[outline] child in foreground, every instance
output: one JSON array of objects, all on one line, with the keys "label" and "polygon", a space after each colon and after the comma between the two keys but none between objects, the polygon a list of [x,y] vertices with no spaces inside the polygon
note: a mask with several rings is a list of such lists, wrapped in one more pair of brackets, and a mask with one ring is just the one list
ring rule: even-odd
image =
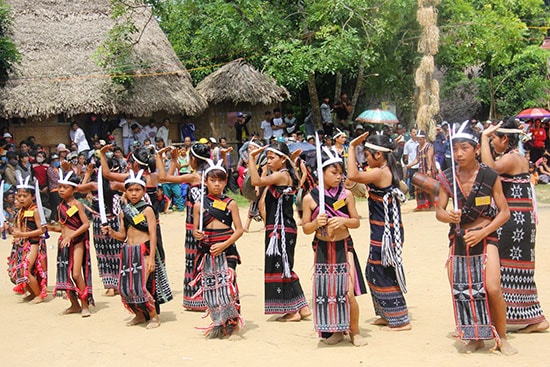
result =
[{"label": "child in foreground", "polygon": [[323,342],[330,345],[343,341],[345,333],[349,333],[352,343],[356,346],[362,346],[367,344],[360,334],[359,327],[359,307],[355,296],[366,293],[366,288],[362,275],[359,270],[360,266],[348,228],[358,228],[360,224],[353,195],[350,191],[344,188],[342,181],[344,175],[342,159],[327,149],[322,156],[323,160],[322,164],[324,181],[325,213],[319,215],[319,202],[320,188],[316,187],[304,197],[302,222],[303,230],[306,235],[316,233],[313,242],[315,268],[313,284],[313,309],[315,329],[324,337]]},{"label": "child in foreground", "polygon": [[82,318],[91,316],[89,305],[94,305],[92,290],[90,249],[89,245],[89,221],[85,213],[83,205],[73,196],[80,181],[70,170],[64,177],[63,172],[60,168],[58,193],[62,200],[58,208],[59,225],[47,225],[49,231],[61,232],[58,242],[57,273],[56,286],[54,292],[57,294],[66,293],[71,303],[70,307],[63,312],[63,314],[81,313]]},{"label": "child in foreground", "polygon": [[[201,289],[212,323],[206,330],[205,334],[210,338],[220,338],[237,334],[240,327],[244,326],[244,321],[240,315],[240,307],[238,289],[236,281],[236,267],[241,261],[235,243],[243,235],[243,230],[236,201],[223,194],[228,178],[225,169],[220,165],[212,165],[203,172],[208,195],[204,195],[201,214],[201,202],[194,203],[194,228],[193,235],[198,241],[199,255],[198,259],[199,263],[197,275],[193,282],[201,281]],[[203,228],[201,228],[201,215]]]},{"label": "child in foreground", "polygon": [[119,281],[119,292],[124,306],[136,316],[127,323],[128,327],[148,322],[146,329],[152,329],[160,326],[159,305],[171,299],[171,295],[166,274],[157,242],[160,241],[158,222],[158,214],[144,199],[146,184],[145,180],[142,176],[144,170],[140,170],[136,175],[132,170],[124,183],[127,203],[123,204],[120,219],[119,231],[115,231],[112,227],[104,226],[103,232],[124,243],[121,253],[121,261]]},{"label": "child in foreground", "polygon": [[[504,355],[511,355],[518,352],[509,343],[506,336],[506,306],[501,288],[500,275],[500,264],[497,229],[507,222],[510,216],[508,207],[497,172],[476,160],[476,155],[480,153],[479,138],[466,121],[451,138],[453,153],[453,159],[456,164],[456,180],[453,174],[452,167],[439,174],[438,178],[442,187],[436,212],[436,217],[439,221],[450,224],[449,238],[450,242],[449,258],[447,265],[449,279],[453,293],[453,302],[456,326],[459,338],[467,342],[462,352],[470,353],[485,346],[483,340],[496,339],[495,349],[499,349]],[[456,193],[457,197],[455,207],[459,210],[446,210],[449,199]]]}]

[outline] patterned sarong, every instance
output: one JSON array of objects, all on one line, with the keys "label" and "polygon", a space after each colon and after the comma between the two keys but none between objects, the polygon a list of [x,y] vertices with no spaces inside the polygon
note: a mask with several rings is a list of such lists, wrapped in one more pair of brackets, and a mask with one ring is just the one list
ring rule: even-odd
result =
[{"label": "patterned sarong", "polygon": [[[116,240],[108,235],[104,235],[101,230],[102,225],[99,215],[93,212],[93,235],[94,245],[96,252],[99,274],[102,280],[105,289],[118,289],[118,282],[120,262],[120,252],[123,245],[123,242]],[[114,215],[107,215],[107,225],[111,227],[117,232],[119,229],[119,218]]]},{"label": "patterned sarong", "polygon": [[121,253],[119,280],[119,290],[122,302],[129,311],[135,314],[142,313],[149,320],[149,312],[155,309],[155,301],[152,295],[155,291],[155,283],[153,273],[148,278],[146,275],[145,256],[149,254],[149,248],[148,244],[131,245],[124,244]]},{"label": "patterned sarong", "polygon": [[350,272],[347,256],[348,252],[353,255],[355,268],[355,283],[353,287],[355,295],[366,294],[366,288],[362,275],[358,270],[360,266],[354,250],[352,239],[348,238],[334,242],[328,242],[317,239],[313,240],[313,248],[315,252],[315,265],[313,287],[313,302],[314,326],[319,333],[334,332],[348,332],[350,327],[350,306],[349,302]]},{"label": "patterned sarong", "polygon": [[461,340],[480,340],[493,339],[497,334],[491,320],[486,288],[486,254],[488,243],[497,244],[497,237],[487,236],[482,242],[471,248],[465,245],[462,235],[449,236],[452,242],[450,263],[452,278],[453,303],[457,333]]},{"label": "patterned sarong", "polygon": [[537,289],[534,278],[535,268],[535,244],[536,230],[533,200],[533,193],[529,173],[512,176],[501,175],[503,190],[511,214],[510,218],[497,232],[499,240],[499,252],[501,263],[501,283],[503,294],[507,307],[507,324],[524,325],[529,325],[541,322],[545,319],[538,297]]},{"label": "patterned sarong", "polygon": [[[37,280],[40,290],[40,294],[34,296],[39,296],[44,299],[47,295],[47,250],[45,241],[42,237],[38,244],[32,244],[27,240],[23,241],[19,240],[15,241],[12,248],[12,253],[9,259],[9,267],[8,272],[13,283],[16,285],[13,290],[17,293],[22,294],[25,292],[25,288],[29,281],[29,275],[32,274]],[[31,246],[38,246],[38,251],[34,266],[31,267],[28,258],[31,250]]]}]

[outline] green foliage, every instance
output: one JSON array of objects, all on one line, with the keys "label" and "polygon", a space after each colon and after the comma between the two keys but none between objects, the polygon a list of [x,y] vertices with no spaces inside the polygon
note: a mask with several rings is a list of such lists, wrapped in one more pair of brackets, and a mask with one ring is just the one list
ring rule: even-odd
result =
[{"label": "green foliage", "polygon": [[98,48],[94,57],[99,66],[105,69],[110,76],[111,80],[114,85],[123,88],[120,92],[124,91],[126,92],[131,90],[135,84],[134,75],[136,70],[139,66],[135,61],[133,52],[134,42],[134,35],[139,31],[132,20],[131,7],[123,0],[111,0],[111,18],[115,20],[114,26],[110,29],[104,42]]},{"label": "green foliage", "polygon": [[14,66],[20,61],[21,57],[16,48],[14,43],[10,37],[10,33],[12,28],[13,22],[11,10],[7,4],[0,0],[0,84],[4,83],[7,80],[8,74],[14,70]]}]

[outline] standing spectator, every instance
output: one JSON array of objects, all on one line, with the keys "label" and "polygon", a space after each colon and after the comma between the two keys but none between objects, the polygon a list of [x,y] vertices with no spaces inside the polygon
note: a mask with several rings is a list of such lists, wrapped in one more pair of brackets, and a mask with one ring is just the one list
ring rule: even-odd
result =
[{"label": "standing spectator", "polygon": [[114,159],[116,159],[120,168],[120,172],[123,173],[127,171],[128,162],[127,161],[124,156],[122,148],[118,147],[114,147],[113,149],[113,153]]},{"label": "standing spectator", "polygon": [[[176,206],[176,208],[171,207],[175,210],[183,211],[185,207],[185,204],[182,197],[180,183],[174,182],[167,182],[162,184],[162,187],[165,195],[171,200],[171,204]],[[161,156],[166,172],[170,172],[169,171],[172,161],[172,156],[169,154],[163,154]],[[177,168],[177,161],[176,166]]]},{"label": "standing spectator", "polygon": [[238,112],[237,115],[237,120],[235,123],[236,139],[238,143],[238,148],[239,150],[241,146],[242,148],[243,143],[250,134],[248,129],[247,127],[247,123],[251,120],[252,116],[248,114],[243,114],[242,112]]},{"label": "standing spectator", "polygon": [[[413,166],[418,162],[418,172],[432,178],[436,178],[437,174],[435,166],[435,159],[433,145],[426,141],[426,136],[424,130],[419,130],[416,136],[418,141],[416,156],[415,160],[407,165],[408,168]],[[419,189],[416,194],[417,206],[415,211],[431,209],[434,207],[434,198],[431,193],[427,193]]]},{"label": "standing spectator", "polygon": [[57,208],[61,201],[58,191],[59,183],[58,184],[59,179],[60,157],[56,154],[52,154],[50,158],[50,164],[47,170],[48,185],[49,193],[49,208],[52,210],[51,221],[57,222],[58,218]]},{"label": "standing spectator", "polygon": [[131,126],[135,124],[139,125],[135,119],[133,119],[132,115],[122,115],[118,126],[122,128],[122,132],[123,150],[125,156],[131,151],[131,146],[133,142],[132,139],[132,133]]},{"label": "standing spectator", "polygon": [[196,141],[194,133],[195,133],[195,125],[190,121],[188,117],[185,117],[181,126],[180,131],[180,135],[181,140],[185,140],[185,138],[189,137],[191,142],[192,142]]},{"label": "standing spectator", "polygon": [[416,156],[418,147],[417,136],[417,131],[414,127],[410,131],[410,138],[405,144],[402,159],[404,164],[407,168],[406,176],[407,180],[406,180],[409,190],[410,198],[413,199],[415,198],[415,187],[411,183],[411,179],[414,174],[418,171],[418,163],[408,167],[408,163],[416,160]]},{"label": "standing spectator", "polygon": [[78,149],[78,153],[83,153],[87,157],[90,151],[90,147],[87,140],[84,132],[79,126],[77,122],[73,122],[71,125],[70,138],[73,143],[77,144]]},{"label": "standing spectator", "polygon": [[134,125],[131,125],[132,146],[132,150],[136,150],[136,144],[134,143],[138,142],[140,144],[137,146],[142,146],[144,143],[146,137],[145,136],[143,132],[142,133],[141,125],[137,124],[132,124]]},{"label": "standing spectator", "polygon": [[271,121],[271,127],[273,131],[273,136],[277,138],[282,137],[284,132],[285,132],[286,125],[283,118],[281,114],[281,110],[279,108],[275,108],[273,111],[273,117]]},{"label": "standing spectator", "polygon": [[47,177],[47,170],[49,166],[46,162],[46,153],[43,151],[37,151],[35,162],[32,166],[33,176],[37,179],[41,193],[43,193],[47,191],[48,182]]},{"label": "standing spectator", "polygon": [[321,119],[324,132],[325,135],[329,135],[332,136],[333,134],[333,124],[330,105],[330,98],[326,97],[323,100],[323,102],[320,107],[321,113]]},{"label": "standing spectator", "polygon": [[541,119],[536,119],[533,126],[530,128],[530,132],[532,135],[532,139],[530,143],[530,160],[535,163],[541,158],[544,153],[545,145],[547,137],[546,131],[541,125]]},{"label": "standing spectator", "polygon": [[442,125],[436,125],[436,134],[434,142],[433,141],[435,158],[436,162],[439,166],[438,168],[442,171],[446,169],[444,162],[445,160],[445,153],[448,147],[449,142],[441,126]]},{"label": "standing spectator", "polygon": [[347,127],[347,123],[351,110],[351,103],[349,102],[347,93],[342,93],[339,100],[335,104],[333,108],[335,114],[339,124],[345,128]]},{"label": "standing spectator", "polygon": [[150,139],[151,142],[155,141],[158,130],[155,119],[150,118],[148,124],[144,126],[142,130],[145,137]]},{"label": "standing spectator", "polygon": [[286,132],[288,136],[292,136],[290,135],[295,132],[297,127],[297,120],[292,110],[288,110],[286,116],[284,119],[284,122],[286,126]]},{"label": "standing spectator", "polygon": [[[271,111],[266,111],[264,114],[264,119],[261,123],[260,127],[263,132],[263,139],[267,142],[269,142],[269,140],[273,135],[273,131],[271,125],[272,114]],[[239,149],[240,151],[240,146]]]},{"label": "standing spectator", "polygon": [[166,146],[165,143],[164,139],[163,139],[159,137],[155,138],[155,151],[159,151],[160,150]]},{"label": "standing spectator", "polygon": [[304,131],[308,141],[309,143],[309,137],[312,136],[314,137],[315,132],[315,128],[314,124],[312,111],[310,110],[306,116],[304,120]]},{"label": "standing spectator", "polygon": [[10,151],[6,153],[7,164],[4,171],[3,177],[5,182],[9,184],[14,188],[16,187],[18,183],[16,177],[15,173],[17,165],[18,165],[18,158],[16,153],[12,151]]},{"label": "standing spectator", "polygon": [[165,146],[167,146],[169,142],[169,128],[170,120],[169,118],[165,118],[162,125],[158,130],[155,138],[159,138],[163,139]]},{"label": "standing spectator", "polygon": [[18,155],[18,162],[16,168],[16,172],[20,173],[23,180],[24,180],[28,177],[33,177],[32,172],[32,166],[29,160],[30,156],[28,152],[19,152]]}]

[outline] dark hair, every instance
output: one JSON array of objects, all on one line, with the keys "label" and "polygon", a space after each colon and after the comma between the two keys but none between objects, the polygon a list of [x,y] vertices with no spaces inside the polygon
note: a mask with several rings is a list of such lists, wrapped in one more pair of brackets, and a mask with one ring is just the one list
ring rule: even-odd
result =
[{"label": "dark hair", "polygon": [[[73,183],[77,185],[81,183],[81,181],[80,177],[74,174],[70,174],[72,175],[66,180],[69,182]],[[70,186],[74,189],[77,189],[73,186]],[[65,175],[68,173],[64,172],[64,176]]]},{"label": "dark hair", "polygon": [[154,172],[156,170],[156,166],[154,157],[150,149],[142,147],[136,149],[132,154],[132,161],[138,163],[140,169],[146,169],[150,172]]},{"label": "dark hair", "polygon": [[213,169],[207,173],[206,178],[213,178],[217,179],[226,180],[228,179],[228,176],[226,172],[220,169]]},{"label": "dark hair", "polygon": [[365,150],[369,152],[373,157],[376,152],[380,152],[386,160],[387,164],[390,169],[392,176],[392,186],[399,188],[400,180],[400,173],[398,168],[396,159],[392,151],[396,149],[396,143],[386,135],[376,135],[378,134],[367,137],[367,142],[372,144],[393,150],[389,152],[382,152],[365,146]]},{"label": "dark hair", "polygon": [[205,144],[201,143],[196,143],[190,147],[192,151],[190,155],[192,159],[191,161],[195,161],[197,171],[204,171],[208,167],[208,163],[205,159],[210,159],[211,151],[209,146]]},{"label": "dark hair", "polygon": [[292,181],[292,187],[297,188],[299,183],[294,166],[292,164],[290,157],[290,152],[288,147],[285,143],[279,142],[275,142],[270,145],[270,147],[279,151],[285,155],[286,155],[286,159],[285,164],[288,171],[291,177]]},{"label": "dark hair", "polygon": [[[501,138],[507,134],[509,143],[507,148],[504,153],[507,153],[513,149],[517,148],[519,141],[519,133],[504,133],[496,131],[495,135]],[[511,129],[517,129],[519,128],[516,121],[514,117],[507,116],[503,118],[503,123],[500,128]]]}]

